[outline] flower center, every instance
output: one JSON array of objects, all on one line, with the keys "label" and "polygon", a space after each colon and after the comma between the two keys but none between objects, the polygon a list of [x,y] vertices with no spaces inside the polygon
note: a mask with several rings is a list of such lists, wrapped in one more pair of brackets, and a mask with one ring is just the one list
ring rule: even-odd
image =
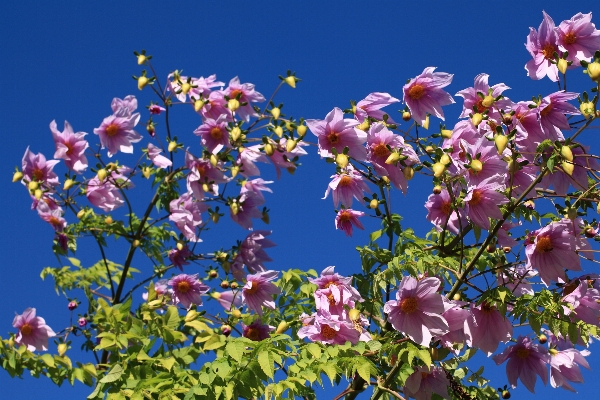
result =
[{"label": "flower center", "polygon": [[554,44],[550,43],[546,43],[542,49],[542,52],[545,58],[546,59],[551,60],[549,59],[553,59],[553,54],[556,50],[556,48]]},{"label": "flower center", "polygon": [[551,102],[550,104],[544,108],[544,109],[540,111],[540,115],[543,117],[547,116],[552,110],[553,109],[553,105]]},{"label": "flower center", "polygon": [[255,341],[259,341],[259,332],[257,329],[253,328],[248,328],[244,336],[251,340]]},{"label": "flower center", "polygon": [[571,31],[572,32],[567,33],[564,38],[564,42],[567,44],[573,44],[576,42],[577,38],[575,33]]},{"label": "flower center", "polygon": [[326,137],[327,139],[330,144],[335,144],[339,142],[340,141],[339,134],[339,133],[334,132],[330,132]]},{"label": "flower center", "polygon": [[27,336],[33,333],[33,329],[29,324],[25,323],[20,329],[20,331],[23,336]]},{"label": "flower center", "polygon": [[242,90],[238,89],[235,89],[230,92],[229,97],[230,98],[232,99],[237,98],[238,95],[243,93]]},{"label": "flower center", "polygon": [[372,150],[374,155],[377,157],[381,157],[381,158],[389,156],[390,152],[387,147],[384,143],[381,143],[374,146]]},{"label": "flower center", "polygon": [[34,169],[32,173],[33,176],[35,180],[40,181],[42,181],[44,177],[44,173],[43,170],[39,169]]},{"label": "flower center", "polygon": [[535,250],[538,252],[542,252],[544,253],[549,252],[553,250],[552,242],[549,236],[543,236],[541,237],[537,237],[537,242]]},{"label": "flower center", "polygon": [[329,326],[328,325],[325,325],[321,326],[321,334],[324,338],[328,339],[332,339],[337,335],[337,331]]},{"label": "flower center", "polygon": [[205,175],[206,171],[204,167],[202,166],[196,166],[196,169],[198,173],[202,176]]},{"label": "flower center", "polygon": [[342,211],[339,216],[339,221],[343,223],[345,222],[349,222],[351,220],[352,216],[350,212],[348,211]]},{"label": "flower center", "polygon": [[468,203],[470,204],[468,205],[474,206],[478,205],[482,200],[483,198],[482,194],[480,190],[475,190],[472,192],[472,196],[471,199]]},{"label": "flower center", "polygon": [[478,113],[482,113],[487,110],[490,108],[488,107],[487,107],[482,104],[483,100],[483,99],[480,98],[475,105],[476,108]]},{"label": "flower center", "polygon": [[249,288],[244,289],[244,294],[249,294],[251,295],[257,292],[259,288],[259,286],[256,282],[252,281],[249,282],[251,287]]},{"label": "flower center", "polygon": [[62,225],[57,217],[53,216],[51,217],[50,217],[48,222],[54,227],[60,227]]},{"label": "flower center", "polygon": [[332,306],[336,304],[336,301],[333,295],[331,294],[327,296],[328,301],[331,306],[332,304]]},{"label": "flower center", "polygon": [[441,206],[440,208],[443,214],[444,213],[445,215],[449,215],[452,207],[450,202],[444,202]]},{"label": "flower center", "polygon": [[71,155],[73,152],[73,145],[69,143],[65,143],[63,144],[67,147],[67,151],[66,153],[67,155]]},{"label": "flower center", "polygon": [[400,303],[400,307],[401,311],[405,313],[410,314],[416,311],[418,307],[418,302],[416,298],[412,297],[410,297],[403,299]]},{"label": "flower center", "polygon": [[111,123],[105,130],[107,135],[110,137],[112,137],[118,133],[119,128],[117,124],[113,123]]},{"label": "flower center", "polygon": [[421,372],[421,375],[422,379],[426,379],[429,374],[425,372]]},{"label": "flower center", "polygon": [[177,291],[183,294],[185,294],[190,291],[191,287],[190,283],[186,281],[181,281],[177,283]]},{"label": "flower center", "polygon": [[525,348],[519,348],[519,349],[515,351],[516,355],[520,358],[522,359],[526,359],[529,355],[530,354],[530,350]]},{"label": "flower center", "polygon": [[210,135],[213,139],[218,140],[224,135],[219,127],[213,127],[210,131]]},{"label": "flower center", "polygon": [[414,84],[408,91],[408,96],[412,98],[413,100],[417,100],[421,98],[425,93],[425,89],[422,85],[418,84]]},{"label": "flower center", "polygon": [[483,303],[481,306],[481,311],[487,314],[489,314],[496,309],[496,308],[488,303]]},{"label": "flower center", "polygon": [[352,178],[351,178],[347,175],[343,175],[345,176],[342,176],[338,184],[338,186],[348,186],[352,184]]}]

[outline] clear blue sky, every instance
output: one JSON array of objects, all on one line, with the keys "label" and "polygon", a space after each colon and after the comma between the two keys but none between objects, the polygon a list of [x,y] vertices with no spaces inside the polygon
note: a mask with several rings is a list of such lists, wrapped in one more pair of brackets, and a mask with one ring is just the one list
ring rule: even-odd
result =
[{"label": "clear blue sky", "polygon": [[[474,77],[483,71],[490,75],[490,83],[504,82],[513,89],[505,94],[515,101],[553,92],[557,86],[548,80],[536,83],[527,77],[523,67],[530,58],[523,45],[530,26],[539,27],[543,8],[557,23],[579,12],[594,12],[594,21],[600,27],[600,7],[596,1],[545,1],[476,3],[440,1],[364,2],[191,2],[68,2],[48,2],[6,2],[0,15],[0,37],[3,55],[0,59],[0,85],[4,94],[2,138],[0,213],[5,224],[1,244],[3,277],[0,281],[3,304],[0,314],[0,336],[7,337],[15,313],[33,306],[56,331],[69,324],[65,298],[56,296],[51,282],[39,280],[41,268],[58,265],[51,252],[52,229],[31,210],[29,197],[21,185],[9,183],[15,165],[19,165],[26,146],[51,158],[54,150],[48,125],[54,118],[61,129],[65,119],[78,131],[88,132],[90,141],[97,143],[93,130],[110,112],[110,99],[136,93],[144,106],[151,98],[148,90],[140,95],[131,76],[140,72],[132,52],[145,49],[154,56],[153,63],[164,79],[169,71],[179,69],[192,76],[207,76],[214,73],[225,83],[238,74],[243,82],[256,83],[257,89],[268,97],[278,82],[277,76],[292,68],[303,80],[295,90],[284,90],[280,98],[286,103],[283,112],[320,120],[335,106],[346,108],[350,99],[360,100],[372,91],[385,91],[401,99],[403,83],[430,65],[455,76],[448,90],[452,94],[473,84]],[[366,233],[349,239],[334,229],[332,199],[321,200],[333,168],[318,159],[314,149],[292,179],[285,172],[273,195],[267,196],[276,246],[271,252],[273,269],[299,268],[320,270],[331,264],[346,274],[360,271],[360,263],[354,246],[367,243]],[[45,379],[12,380],[5,371],[0,371],[0,398],[35,398],[43,394],[44,399],[84,398],[90,390],[82,385],[57,389]],[[406,198],[396,193],[392,207],[406,218],[404,223],[422,232],[430,229],[423,206],[431,185],[424,179],[411,185]],[[588,383],[576,386],[582,396],[595,397],[594,378],[600,370],[600,359],[592,346],[591,372],[583,371]],[[197,146],[198,139],[191,133],[200,123],[183,115],[176,124],[177,134],[187,145]],[[234,239],[225,235],[227,229],[215,229],[215,237],[206,243],[206,251],[231,245]],[[504,367],[492,367],[488,359],[486,370],[496,387],[506,384]],[[573,399],[577,397],[561,389],[544,388],[537,382],[538,395]],[[460,100],[456,106],[445,108],[448,125],[453,126],[460,111]],[[142,141],[131,158],[118,156],[122,163],[133,164],[148,141]],[[588,132],[581,138],[599,152],[600,140]],[[521,385],[514,393],[514,398],[533,398]],[[140,257],[135,267],[149,272],[151,266]],[[93,263],[99,258],[91,252],[79,257]],[[246,234],[237,228],[235,239]],[[432,127],[437,127],[440,121],[433,119]],[[275,177],[271,170],[264,179]]]}]

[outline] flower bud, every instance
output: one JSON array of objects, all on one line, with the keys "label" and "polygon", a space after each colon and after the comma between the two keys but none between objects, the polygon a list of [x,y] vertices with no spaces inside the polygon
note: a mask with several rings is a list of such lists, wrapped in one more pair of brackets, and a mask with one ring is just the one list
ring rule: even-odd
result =
[{"label": "flower bud", "polygon": [[487,252],[490,253],[494,253],[496,250],[496,246],[493,244],[489,244],[486,249]]},{"label": "flower bud", "polygon": [[223,335],[228,336],[231,334],[232,330],[231,326],[227,325],[222,325],[220,329]]},{"label": "flower bud", "polygon": [[452,136],[453,132],[452,130],[444,129],[442,130],[441,131],[441,136],[445,139],[450,139]]},{"label": "flower bud", "polygon": [[71,311],[75,310],[78,306],[77,302],[75,301],[70,301],[67,306],[70,311]]},{"label": "flower bud", "polygon": [[148,303],[149,308],[152,310],[157,309],[162,307],[162,299],[157,299],[149,302]]},{"label": "flower bud", "polygon": [[267,143],[264,147],[264,151],[267,156],[271,156],[273,155],[275,150],[273,145],[271,143]]},{"label": "flower bud", "polygon": [[21,180],[23,177],[23,173],[19,171],[18,171],[13,174],[12,182],[14,183]]},{"label": "flower bud", "polygon": [[597,231],[593,228],[591,227],[587,227],[589,228],[585,229],[584,233],[587,238],[593,238],[597,235]]},{"label": "flower bud", "polygon": [[542,335],[539,335],[538,339],[540,343],[540,344],[544,344],[546,343],[548,338],[547,337],[545,334],[540,334]]},{"label": "flower bud", "polygon": [[507,146],[508,142],[508,137],[504,135],[500,134],[496,134],[494,138],[495,145],[500,156],[503,153]]},{"label": "flower bud", "polygon": [[389,185],[390,184],[390,180],[388,176],[382,176],[381,179],[384,183],[385,182],[386,185]]},{"label": "flower bud", "polygon": [[285,321],[281,321],[278,326],[276,330],[277,335],[278,334],[282,334],[286,332],[289,327],[289,324]]},{"label": "flower bud", "polygon": [[176,244],[176,246],[177,250],[182,251],[184,247],[184,243],[179,241]]},{"label": "flower bud", "polygon": [[177,147],[177,143],[176,141],[173,141],[169,142],[167,150],[170,152],[173,152]]},{"label": "flower bud", "polygon": [[81,209],[76,215],[77,218],[79,219],[83,218],[83,217],[85,214],[85,210],[83,209]]},{"label": "flower bud", "polygon": [[232,214],[233,215],[237,215],[239,211],[239,206],[237,202],[234,202],[230,204],[230,210]]},{"label": "flower bud", "polygon": [[600,63],[597,61],[593,61],[595,62],[590,63],[587,65],[587,69],[586,71],[590,77],[593,81],[597,81],[600,80]]},{"label": "flower bud", "polygon": [[377,209],[378,207],[379,201],[376,199],[372,199],[369,204],[369,207],[372,209]]},{"label": "flower bud", "polygon": [[273,130],[276,135],[280,138],[283,136],[283,128],[280,126],[276,126]]},{"label": "flower bud", "polygon": [[42,190],[38,188],[34,192],[34,197],[38,200],[40,200],[42,198],[43,194]]},{"label": "flower bud", "polygon": [[88,322],[86,318],[84,317],[82,317],[78,319],[78,323],[79,327],[83,328],[84,327],[86,326]]},{"label": "flower bud", "polygon": [[568,64],[567,60],[561,58],[561,59],[558,60],[557,65],[558,70],[563,74],[565,74],[568,66]]},{"label": "flower bud", "polygon": [[142,175],[147,179],[149,179],[151,175],[152,169],[149,167],[144,167],[142,170]]},{"label": "flower bud", "polygon": [[183,94],[187,94],[191,89],[191,84],[187,82],[186,82],[181,85],[181,91]]},{"label": "flower bud", "polygon": [[197,112],[199,112],[205,104],[205,102],[204,101],[199,99],[200,100],[195,100],[194,105],[194,110]]},{"label": "flower bud", "polygon": [[147,61],[147,57],[143,54],[139,54],[137,57],[137,61],[138,65],[142,65],[143,64]]},{"label": "flower bud", "polygon": [[573,161],[573,154],[571,148],[568,146],[562,146],[560,151],[563,158],[568,161]]},{"label": "flower bud", "polygon": [[210,270],[208,274],[209,278],[213,279],[218,277],[218,273],[217,271],[213,269],[214,270]]},{"label": "flower bud", "polygon": [[461,294],[459,293],[455,293],[453,297],[453,300],[458,301],[462,300],[461,299]]},{"label": "flower bud", "polygon": [[483,165],[481,161],[477,159],[473,159],[470,164],[471,169],[475,172],[479,172],[483,169]]},{"label": "flower bud", "polygon": [[280,115],[281,111],[280,108],[276,107],[273,107],[271,110],[272,117],[275,119],[278,119]]},{"label": "flower bud", "polygon": [[302,139],[305,135],[307,131],[307,126],[305,125],[299,125],[297,128],[297,132],[300,139]]},{"label": "flower bud", "polygon": [[434,186],[433,190],[433,194],[438,195],[442,192],[442,187],[439,185],[435,185],[437,186]]},{"label": "flower bud", "polygon": [[587,101],[589,102],[584,102],[580,104],[580,110],[582,114],[586,119],[594,116],[595,110],[595,106],[593,102]]},{"label": "flower bud", "polygon": [[445,172],[446,168],[447,167],[443,164],[438,162],[432,165],[432,169],[434,173],[434,177],[438,178]]},{"label": "flower bud", "polygon": [[105,223],[105,224],[109,225],[113,223],[113,220],[111,216],[107,216],[104,221]]},{"label": "flower bud", "polygon": [[231,138],[233,141],[237,141],[240,138],[241,134],[241,129],[238,127],[236,126],[232,128],[230,134],[231,134]]},{"label": "flower bud", "polygon": [[265,224],[269,224],[270,222],[270,218],[268,213],[266,209],[264,210],[263,210],[261,219]]},{"label": "flower bud", "polygon": [[435,152],[435,149],[431,146],[426,146],[425,149],[426,152],[430,154]]},{"label": "flower bud", "polygon": [[292,139],[288,139],[286,143],[286,148],[287,152],[291,152],[292,151],[296,148],[297,144],[297,141]]},{"label": "flower bud", "polygon": [[134,239],[132,242],[132,247],[136,248],[140,245],[140,241],[138,239]]},{"label": "flower bud", "polygon": [[63,190],[67,190],[71,188],[75,183],[75,181],[71,179],[66,179],[63,188]]},{"label": "flower bud", "polygon": [[481,123],[483,119],[483,115],[480,113],[474,113],[473,115],[472,113],[471,120],[472,124],[476,127]]},{"label": "flower bud", "polygon": [[68,348],[66,344],[64,343],[60,343],[59,345],[58,343],[57,349],[58,355],[62,357],[66,352]]},{"label": "flower bud", "polygon": [[415,173],[413,168],[409,166],[407,167],[405,167],[402,171],[405,178],[405,179],[409,180],[413,179]]},{"label": "flower bud", "polygon": [[215,224],[218,223],[218,222],[220,218],[220,214],[219,216],[218,212],[216,212],[211,215],[211,219]]},{"label": "flower bud", "polygon": [[567,175],[572,176],[572,175],[574,171],[574,164],[566,161],[561,162],[561,166],[563,170]]},{"label": "flower bud", "polygon": [[507,390],[503,390],[501,394],[502,399],[510,399],[511,395],[509,391]]},{"label": "flower bud", "polygon": [[239,172],[240,171],[240,167],[237,165],[235,165],[231,167],[231,172],[232,178],[235,178]]},{"label": "flower bud", "polygon": [[488,108],[492,106],[495,100],[493,96],[488,94],[488,95],[483,98],[481,103],[484,107]]},{"label": "flower bud", "polygon": [[223,280],[220,285],[220,287],[224,289],[228,289],[230,286],[229,282],[225,280]]},{"label": "flower bud", "polygon": [[230,283],[230,287],[232,290],[236,290],[239,286],[237,282],[235,281],[234,281]]},{"label": "flower bud", "polygon": [[38,189],[39,187],[39,183],[36,181],[30,181],[28,185],[28,188],[30,191],[34,191]]},{"label": "flower bud", "polygon": [[187,323],[195,320],[199,315],[199,314],[196,310],[192,309],[190,309],[187,313],[185,317],[185,322]]},{"label": "flower bud", "polygon": [[208,183],[204,182],[201,186],[204,192],[210,192],[211,190],[211,189]]},{"label": "flower bud", "polygon": [[531,200],[528,200],[522,204],[527,208],[531,210],[534,210],[535,208],[535,203]]},{"label": "flower bud", "polygon": [[350,310],[348,314],[350,320],[353,321],[358,321],[360,318],[360,311],[354,308]]},{"label": "flower bud", "polygon": [[346,168],[349,162],[348,158],[345,154],[341,153],[339,153],[336,157],[336,159],[335,160],[337,165],[341,168]]},{"label": "flower bud", "polygon": [[240,106],[240,101],[234,98],[228,101],[228,108],[232,111],[236,111]]},{"label": "flower bud", "polygon": [[409,121],[411,118],[411,113],[408,111],[404,111],[402,114],[402,119],[405,121]]},{"label": "flower bud", "polygon": [[399,161],[401,156],[400,155],[399,153],[394,151],[393,153],[392,151],[384,163],[390,165],[395,164]]},{"label": "flower bud", "polygon": [[423,122],[422,126],[424,129],[428,130],[430,121],[430,116],[428,115],[426,115],[426,117],[424,121]]},{"label": "flower bud", "polygon": [[297,87],[296,86],[296,81],[294,76],[289,76],[284,79],[284,80],[287,84],[293,88]]},{"label": "flower bud", "polygon": [[510,125],[512,122],[512,115],[510,113],[506,113],[502,115],[502,122],[507,125]]},{"label": "flower bud", "polygon": [[99,170],[98,169],[97,176],[100,182],[102,182],[106,179],[107,175],[108,174],[106,169],[103,168]]},{"label": "flower bud", "polygon": [[440,160],[439,162],[446,166],[450,164],[451,162],[451,160],[448,154],[444,153],[440,158]]},{"label": "flower bud", "polygon": [[242,317],[241,311],[238,309],[234,309],[231,313],[231,314],[234,318],[238,318],[238,319]]},{"label": "flower bud", "polygon": [[140,76],[137,81],[137,85],[139,90],[143,90],[143,88],[147,85],[149,80],[148,79],[146,76]]},{"label": "flower bud", "polygon": [[502,251],[506,254],[510,253],[511,251],[511,247],[507,246],[504,246],[502,249]]}]

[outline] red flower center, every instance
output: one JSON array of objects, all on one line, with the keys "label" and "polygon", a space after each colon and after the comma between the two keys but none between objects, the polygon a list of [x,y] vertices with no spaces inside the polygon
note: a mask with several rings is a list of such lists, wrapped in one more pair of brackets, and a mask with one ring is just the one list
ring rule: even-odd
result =
[{"label": "red flower center", "polygon": [[20,329],[20,331],[23,336],[27,336],[33,333],[33,328],[27,323],[25,323]]},{"label": "red flower center", "polygon": [[191,287],[190,283],[186,281],[181,281],[177,283],[177,291],[183,294],[185,294],[190,291]]},{"label": "red flower center", "polygon": [[515,351],[516,355],[520,358],[522,359],[526,359],[529,355],[530,354],[530,350],[525,348],[519,348],[519,349]]},{"label": "red flower center", "polygon": [[451,213],[452,207],[451,203],[449,202],[444,202],[441,206],[440,208],[443,214],[448,215]]},{"label": "red flower center", "polygon": [[381,158],[389,156],[390,152],[387,147],[384,143],[381,143],[374,146],[372,150],[374,155],[377,157],[381,157]]},{"label": "red flower center", "polygon": [[40,169],[34,169],[32,173],[33,176],[35,180],[40,181],[42,181],[44,177],[44,171]]},{"label": "red flower center", "polygon": [[242,90],[238,89],[235,89],[230,92],[229,97],[230,98],[232,99],[237,98],[238,95],[243,93]]},{"label": "red flower center", "polygon": [[347,186],[351,185],[352,181],[352,177],[351,179],[348,175],[345,175],[340,178],[338,185],[339,186]]},{"label": "red flower center", "polygon": [[118,133],[119,129],[118,125],[114,123],[111,123],[105,130],[107,135],[110,137],[112,137]]},{"label": "red flower center", "polygon": [[252,328],[248,328],[244,335],[246,337],[251,340],[255,341],[259,341],[260,340],[259,336],[259,332],[258,329]]},{"label": "red flower center", "polygon": [[549,59],[553,59],[553,53],[557,50],[555,45],[551,43],[546,43],[542,49],[542,52],[545,58],[546,59],[551,60]]},{"label": "red flower center", "polygon": [[412,297],[410,297],[403,299],[400,303],[400,307],[401,311],[407,314],[410,314],[416,311],[418,307],[418,302],[416,298]]},{"label": "red flower center", "polygon": [[472,194],[471,200],[469,201],[469,205],[474,206],[478,205],[482,200],[483,198],[482,194],[480,190],[474,190]]},{"label": "red flower center", "polygon": [[330,132],[326,137],[329,143],[331,144],[335,144],[339,142],[340,141],[339,134],[340,133],[334,132]]},{"label": "red flower center", "polygon": [[210,135],[213,139],[218,140],[224,135],[219,127],[213,127],[210,131]]},{"label": "red flower center", "polygon": [[549,252],[553,250],[552,242],[549,236],[543,236],[541,237],[537,237],[537,242],[536,246],[535,251],[544,253]]},{"label": "red flower center", "polygon": [[196,169],[198,173],[202,176],[206,173],[205,168],[202,166],[196,166]]},{"label": "red flower center", "polygon": [[336,303],[336,301],[333,295],[331,294],[327,296],[328,301],[330,305],[335,305]]},{"label": "red flower center", "polygon": [[483,99],[480,98],[475,105],[478,113],[482,113],[487,110],[490,108],[485,106],[482,103]]},{"label": "red flower center", "polygon": [[342,210],[339,216],[339,221],[343,223],[343,222],[347,222],[351,220],[352,216],[352,214],[348,211],[344,210],[343,212]]},{"label": "red flower center", "polygon": [[414,100],[417,100],[421,98],[425,93],[425,89],[422,85],[418,84],[414,84],[408,91],[408,96]]},{"label": "red flower center", "polygon": [[246,288],[245,287],[244,292],[246,295],[249,294],[251,295],[257,292],[259,288],[259,286],[256,282],[252,281],[250,281],[250,288]]},{"label": "red flower center", "polygon": [[552,110],[553,109],[553,105],[551,102],[549,105],[544,108],[544,109],[540,111],[540,115],[543,117],[547,116]]},{"label": "red flower center", "polygon": [[487,314],[488,314],[495,310],[495,308],[494,306],[489,304],[490,303],[483,303],[481,306],[481,311]]},{"label": "red flower center", "polygon": [[50,217],[48,222],[54,227],[60,227],[62,225],[57,217],[53,216],[51,217]]},{"label": "red flower center", "polygon": [[564,38],[564,42],[567,44],[573,44],[576,42],[577,38],[575,33],[571,31],[572,32],[567,33]]},{"label": "red flower center", "polygon": [[321,334],[324,338],[328,339],[332,339],[337,335],[337,331],[329,326],[328,325],[325,325],[321,326]]},{"label": "red flower center", "polygon": [[68,143],[64,143],[64,144],[67,148],[67,152],[66,153],[67,155],[71,155],[73,151],[73,147],[72,144]]}]

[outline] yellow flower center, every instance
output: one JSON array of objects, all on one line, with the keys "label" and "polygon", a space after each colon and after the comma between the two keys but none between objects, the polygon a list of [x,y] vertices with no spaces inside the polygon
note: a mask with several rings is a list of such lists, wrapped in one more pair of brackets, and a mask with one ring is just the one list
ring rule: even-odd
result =
[{"label": "yellow flower center", "polygon": [[422,85],[418,84],[414,84],[408,91],[408,96],[412,98],[413,100],[417,100],[421,98],[425,93],[425,89]]},{"label": "yellow flower center", "polygon": [[224,135],[219,127],[213,127],[210,131],[210,135],[213,139],[218,140]]},{"label": "yellow flower center", "polygon": [[339,220],[341,222],[347,222],[351,220],[352,216],[352,214],[348,211],[345,210],[340,213]]},{"label": "yellow flower center", "polygon": [[329,326],[328,325],[324,325],[322,326],[321,327],[321,335],[327,339],[332,339],[337,335],[337,331]]},{"label": "yellow flower center", "polygon": [[566,44],[573,44],[576,42],[577,38],[575,33],[571,31],[572,32],[567,33],[565,36],[564,40]]},{"label": "yellow flower center", "polygon": [[537,242],[536,246],[535,251],[540,252],[545,252],[543,253],[549,252],[553,250],[552,242],[549,236],[543,236],[541,237],[537,237]]},{"label": "yellow flower center", "polygon": [[400,307],[401,311],[407,314],[410,314],[416,311],[418,307],[418,302],[416,298],[412,297],[410,297],[403,299],[400,303]]},{"label": "yellow flower center", "polygon": [[20,329],[20,331],[23,336],[27,336],[33,333],[33,329],[29,324],[25,323]]},{"label": "yellow flower center", "polygon": [[340,178],[338,185],[339,186],[347,186],[351,185],[352,181],[352,177],[351,179],[348,175],[345,175]]},{"label": "yellow flower center", "polygon": [[553,54],[556,50],[556,46],[550,43],[546,43],[542,49],[542,53],[544,54],[545,59],[553,59]]},{"label": "yellow flower center", "polygon": [[110,137],[111,137],[117,134],[119,129],[118,125],[114,123],[111,123],[105,130],[107,135]]},{"label": "yellow flower center", "polygon": [[330,132],[326,137],[329,143],[331,144],[335,144],[339,142],[339,133],[335,132]]},{"label": "yellow flower center", "polygon": [[373,147],[372,151],[375,156],[380,158],[387,157],[389,156],[390,152],[387,147],[384,143],[380,143]]},{"label": "yellow flower center", "polygon": [[184,280],[177,283],[177,291],[183,294],[185,294],[190,291],[191,287],[190,283]]},{"label": "yellow flower center", "polygon": [[478,205],[482,200],[482,196],[481,191],[477,190],[474,190],[472,194],[471,200],[469,201],[469,205],[474,206]]}]

